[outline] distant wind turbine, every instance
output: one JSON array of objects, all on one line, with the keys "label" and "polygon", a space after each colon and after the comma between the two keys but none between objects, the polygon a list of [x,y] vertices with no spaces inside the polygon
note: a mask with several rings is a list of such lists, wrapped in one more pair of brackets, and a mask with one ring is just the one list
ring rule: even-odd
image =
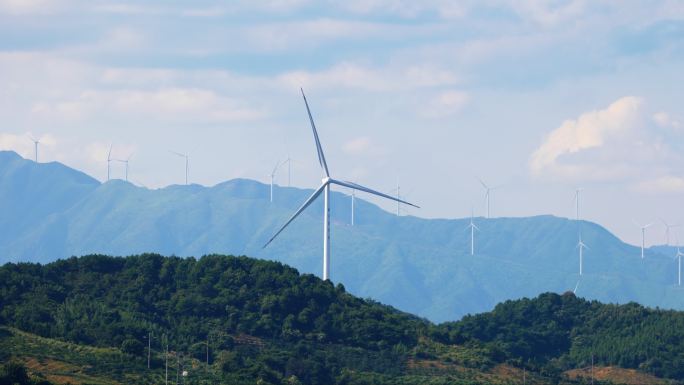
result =
[{"label": "distant wind turbine", "polygon": [[287,160],[283,162],[278,161],[269,175],[270,177],[270,201],[272,204],[273,200],[273,193],[274,179],[277,172],[278,168],[284,164]]},{"label": "distant wind turbine", "polygon": [[283,164],[287,163],[288,167],[288,182],[287,186],[290,187],[291,187],[291,164],[292,160],[289,155],[288,156],[284,162],[283,163]]},{"label": "distant wind turbine", "polygon": [[574,293],[575,295],[578,288],[580,281],[581,280],[578,280],[575,287],[573,291],[573,295]]},{"label": "distant wind turbine", "polygon": [[579,241],[577,245],[577,247],[579,250],[579,275],[581,276],[583,273],[583,252],[584,248],[589,249],[583,242],[580,233],[579,237]]},{"label": "distant wind turbine", "polygon": [[490,217],[490,205],[491,191],[500,187],[501,186],[493,187],[489,187],[482,179],[478,178],[478,180],[481,184],[485,190],[486,211],[486,218],[489,219]]},{"label": "distant wind turbine", "polygon": [[111,180],[110,179],[111,169],[111,162],[112,160],[111,155],[113,144],[110,144],[110,147],[108,152],[107,161],[107,181]]},{"label": "distant wind turbine", "polygon": [[118,161],[125,164],[125,181],[128,182],[129,161],[133,155],[134,154],[130,154],[127,158],[123,160],[121,159],[117,159],[117,161]]},{"label": "distant wind turbine", "polygon": [[180,157],[183,157],[185,160],[185,185],[188,185],[189,164],[189,158],[187,154],[185,154],[173,151],[169,151],[172,153]]},{"label": "distant wind turbine", "polygon": [[665,231],[666,245],[669,246],[670,244],[670,229],[673,228],[679,227],[682,225],[676,224],[670,224],[663,219],[661,219],[661,221],[664,225],[665,227]]},{"label": "distant wind turbine", "polygon": [[643,226],[638,223],[634,220],[635,225],[641,229],[642,236],[641,249],[641,257],[643,260],[645,253],[645,233],[646,229],[653,225],[653,223],[648,224]]},{"label": "distant wind turbine", "polygon": [[678,259],[678,286],[681,286],[682,276],[682,258],[684,255],[681,251],[679,247],[677,247],[677,252],[675,258]]},{"label": "distant wind turbine", "polygon": [[40,140],[38,139],[36,139],[31,136],[29,136],[30,140],[34,143],[34,159],[35,163],[38,163],[38,146],[40,142]]},{"label": "distant wind turbine", "polygon": [[471,213],[470,224],[465,228],[468,229],[469,227],[471,234],[471,256],[474,255],[474,231],[476,230],[480,231],[480,230],[474,223],[474,214],[472,210]]},{"label": "distant wind turbine", "polygon": [[265,248],[302,212],[322,193],[324,197],[323,238],[323,280],[328,280],[330,277],[330,188],[333,184],[358,190],[413,206],[419,207],[408,202],[402,201],[391,196],[351,182],[341,181],[331,178],[311,112],[303,90],[301,90],[302,95],[305,103],[315,142],[320,166],[325,174],[321,184],[314,192],[290,218],[268,241],[263,247]]},{"label": "distant wind turbine", "polygon": [[351,198],[351,226],[354,226],[355,218],[355,189],[352,189]]},{"label": "distant wind turbine", "polygon": [[576,220],[579,221],[580,219],[580,194],[582,190],[583,192],[583,188],[577,188],[575,191],[575,197],[574,197],[576,212]]}]

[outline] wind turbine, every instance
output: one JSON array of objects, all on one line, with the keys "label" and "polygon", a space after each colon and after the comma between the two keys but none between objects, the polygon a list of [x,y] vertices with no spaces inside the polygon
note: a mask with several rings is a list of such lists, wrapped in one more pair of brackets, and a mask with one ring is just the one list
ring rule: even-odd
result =
[{"label": "wind turbine", "polygon": [[34,143],[35,163],[38,163],[38,146],[40,142],[40,140],[36,139],[31,136],[29,136],[30,140]]},{"label": "wind turbine", "polygon": [[481,184],[485,190],[486,210],[487,215],[486,218],[489,219],[490,217],[490,201],[491,191],[499,187],[500,186],[494,187],[489,187],[482,179],[478,178],[478,180]]},{"label": "wind turbine", "polygon": [[283,162],[283,164],[287,163],[288,167],[288,187],[291,187],[291,162],[292,160],[289,155],[288,155],[287,159]]},{"label": "wind turbine", "polygon": [[108,152],[107,161],[107,181],[111,180],[110,179],[111,160],[112,161],[111,155],[113,144],[110,144],[110,147]]},{"label": "wind turbine", "polygon": [[172,153],[180,157],[186,158],[185,159],[185,185],[188,185],[189,164],[189,158],[187,154],[185,154],[173,151],[169,151]]},{"label": "wind turbine", "polygon": [[670,224],[663,219],[661,219],[661,221],[664,225],[666,229],[665,232],[666,241],[666,245],[669,246],[670,244],[670,229],[672,228],[679,227],[682,225],[676,224]]},{"label": "wind turbine", "polygon": [[331,185],[337,185],[353,189],[358,190],[413,206],[419,207],[408,202],[402,201],[389,195],[379,192],[352,182],[342,181],[331,178],[316,128],[306,97],[302,89],[301,91],[306,107],[315,142],[316,146],[319,163],[325,174],[321,184],[313,193],[279,230],[270,238],[263,247],[267,247],[282,231],[322,193],[324,198],[323,229],[323,280],[328,280],[330,277],[330,191]]},{"label": "wind turbine", "polygon": [[272,204],[273,200],[273,191],[274,179],[277,171],[280,166],[286,162],[281,163],[278,161],[270,174],[270,201]]},{"label": "wind turbine", "polygon": [[578,288],[580,281],[581,280],[578,280],[575,287],[573,291],[573,295],[574,293],[575,295]]},{"label": "wind turbine", "polygon": [[642,236],[641,249],[641,256],[642,260],[644,258],[645,244],[645,230],[649,227],[653,225],[653,223],[648,224],[643,226],[639,225],[640,224],[635,221],[634,220],[635,225],[641,229]]},{"label": "wind turbine", "polygon": [[580,219],[580,193],[585,189],[581,188],[577,188],[575,191],[575,195],[574,199],[576,208],[576,220],[579,221]]},{"label": "wind turbine", "polygon": [[126,160],[117,159],[117,161],[118,161],[125,164],[125,181],[128,182],[128,178],[129,162],[130,158],[134,155],[132,154],[125,159]]},{"label": "wind turbine", "polygon": [[678,259],[678,286],[681,286],[682,276],[682,258],[684,255],[684,253],[681,252],[680,247],[677,247],[677,252],[675,258]]},{"label": "wind turbine", "polygon": [[577,247],[579,250],[579,275],[581,276],[583,273],[583,252],[584,248],[589,249],[583,242],[580,233],[579,237],[579,241],[577,245]]},{"label": "wind turbine", "polygon": [[471,213],[470,224],[465,228],[467,229],[469,228],[471,232],[471,256],[475,255],[474,254],[474,231],[476,230],[480,231],[480,230],[474,223],[474,214],[472,210],[471,209]]},{"label": "wind turbine", "polygon": [[354,226],[355,218],[355,189],[352,189],[351,198],[351,226]]}]

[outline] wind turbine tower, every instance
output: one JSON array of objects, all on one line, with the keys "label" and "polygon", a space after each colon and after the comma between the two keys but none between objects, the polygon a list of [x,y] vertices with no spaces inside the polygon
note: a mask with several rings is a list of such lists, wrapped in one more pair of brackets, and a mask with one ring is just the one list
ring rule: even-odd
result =
[{"label": "wind turbine tower", "polygon": [[132,154],[131,154],[124,160],[119,159],[116,161],[118,161],[125,164],[125,181],[128,182],[128,181],[129,161],[132,156]]},{"label": "wind turbine tower", "polygon": [[290,218],[266,243],[263,248],[267,247],[288,225],[316,199],[319,195],[323,194],[324,203],[323,222],[323,280],[330,280],[330,189],[332,185],[337,185],[366,192],[371,194],[413,206],[419,207],[408,202],[402,201],[391,196],[351,182],[342,181],[331,178],[313,118],[306,98],[302,89],[301,91],[307,111],[315,142],[319,163],[325,175],[320,186],[314,192]]},{"label": "wind turbine tower", "polygon": [[678,246],[677,249],[676,257],[678,260],[678,286],[681,286],[682,276],[682,257],[684,256],[684,252],[683,254]]},{"label": "wind turbine tower", "polygon": [[474,223],[474,215],[472,211],[471,210],[471,214],[470,223],[467,228],[469,228],[471,233],[471,256],[475,255],[474,254],[474,231],[476,230],[480,231],[480,230]]},{"label": "wind turbine tower", "polygon": [[583,242],[580,233],[579,239],[579,243],[578,241],[577,247],[579,250],[579,275],[582,276],[583,272],[583,252],[584,248],[589,249]]},{"label": "wind turbine tower", "polygon": [[669,246],[670,244],[670,229],[673,228],[680,227],[680,225],[678,224],[670,224],[664,220],[662,218],[661,221],[664,225],[665,227],[665,231],[666,245]]},{"label": "wind turbine tower", "polygon": [[641,258],[644,259],[645,253],[645,235],[646,229],[653,225],[653,223],[648,224],[643,226],[639,225],[636,221],[634,222],[641,230],[642,237],[641,248]]},{"label": "wind turbine tower", "polygon": [[575,191],[575,199],[576,216],[576,220],[579,221],[580,219],[580,194],[583,189],[581,188],[577,188]]},{"label": "wind turbine tower", "polygon": [[38,163],[38,148],[40,141],[40,140],[30,137],[31,141],[34,143],[34,159],[35,163]]},{"label": "wind turbine tower", "polygon": [[189,165],[189,156],[186,154],[181,153],[173,151],[170,151],[174,154],[185,159],[185,185],[188,185]]},{"label": "wind turbine tower", "polygon": [[107,181],[111,180],[110,179],[111,169],[111,163],[112,159],[111,156],[112,148],[113,144],[110,144],[110,147],[108,152],[107,161]]},{"label": "wind turbine tower", "polygon": [[481,184],[485,190],[486,211],[486,218],[489,219],[490,217],[490,203],[491,191],[499,187],[489,187],[483,180],[478,178],[478,180]]}]

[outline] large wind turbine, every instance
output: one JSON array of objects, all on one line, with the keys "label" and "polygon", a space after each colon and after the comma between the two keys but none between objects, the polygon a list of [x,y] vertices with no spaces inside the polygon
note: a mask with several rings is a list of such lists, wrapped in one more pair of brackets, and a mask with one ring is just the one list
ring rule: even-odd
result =
[{"label": "large wind turbine", "polygon": [[34,161],[35,159],[35,163],[38,163],[38,146],[40,142],[40,140],[38,139],[36,139],[31,136],[29,136],[30,140],[34,143],[34,152],[35,156]]},{"label": "large wind turbine", "polygon": [[180,153],[178,152],[172,151],[170,152],[180,157],[183,157],[185,160],[185,185],[188,185],[189,164],[189,158],[187,154]]},{"label": "large wind turbine", "polygon": [[643,226],[638,223],[635,221],[634,220],[635,225],[641,229],[642,236],[641,249],[641,256],[642,260],[644,258],[645,246],[645,230],[649,227],[653,225],[653,223],[648,224]]},{"label": "large wind turbine", "polygon": [[577,247],[579,250],[579,275],[581,276],[583,273],[583,252],[584,248],[589,249],[583,242],[580,233],[579,237],[579,241],[577,245]]},{"label": "large wind turbine", "polygon": [[471,214],[470,223],[466,229],[470,228],[471,236],[471,256],[474,255],[474,231],[476,230],[480,231],[480,230],[474,223],[474,215],[472,211],[471,210]]},{"label": "large wind turbine", "polygon": [[266,243],[263,247],[265,248],[302,212],[322,193],[324,198],[323,233],[323,279],[327,281],[330,277],[330,189],[333,184],[365,192],[416,207],[419,207],[408,202],[400,200],[391,196],[351,182],[335,180],[331,178],[316,128],[306,97],[302,88],[301,92],[305,103],[316,146],[320,166],[325,174],[321,184],[314,192],[290,218]]}]

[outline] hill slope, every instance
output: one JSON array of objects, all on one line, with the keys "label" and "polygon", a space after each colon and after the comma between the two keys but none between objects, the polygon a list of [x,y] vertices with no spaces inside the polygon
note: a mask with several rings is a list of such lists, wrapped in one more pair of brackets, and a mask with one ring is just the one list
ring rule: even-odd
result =
[{"label": "hill slope", "polygon": [[[632,377],[647,378],[648,373],[680,380],[684,379],[682,360],[684,353],[684,313],[649,309],[633,304],[617,306],[585,301],[572,295],[543,294],[537,298],[509,301],[498,306],[491,312],[465,318],[461,321],[437,325],[372,301],[358,299],[346,293],[344,289],[281,264],[242,257],[206,256],[198,260],[147,254],[125,258],[93,256],[63,260],[43,266],[34,264],[10,264],[0,267],[0,326],[0,362],[14,357],[54,381],[50,367],[100,383],[161,383],[167,345],[177,370],[190,370],[194,382],[254,383],[259,378],[265,383],[346,384],[384,383],[421,384],[521,383],[523,370],[527,370],[527,383],[573,383],[572,378],[581,377],[593,352],[597,365],[614,378],[633,372]],[[151,332],[152,370],[146,370],[146,339]]]},{"label": "hill slope", "polygon": [[[150,252],[183,256],[224,253],[279,260],[303,271],[319,275],[321,270],[321,202],[315,203],[266,249],[261,246],[312,191],[304,189],[275,187],[275,203],[269,203],[269,186],[251,180],[233,180],[211,187],[192,185],[149,190],[116,180],[101,184],[77,171],[55,163],[37,165],[12,153],[0,152],[0,203],[5,210],[0,223],[0,260],[48,262],[61,257],[99,253],[122,255]],[[467,226],[469,219],[424,219],[408,216],[398,217],[357,198],[355,226],[350,226],[350,197],[335,191],[332,195],[332,277],[334,282],[342,282],[350,292],[363,297],[370,297],[436,321],[454,320],[465,314],[489,310],[498,302],[548,291],[559,292],[574,288],[578,284],[577,222],[554,217],[475,219],[481,231],[476,234],[476,256],[471,256]],[[640,259],[638,249],[623,243],[599,225],[582,221],[584,242],[591,248],[586,253],[584,275],[578,287],[577,294],[606,302],[636,301],[651,306],[684,309],[684,293],[676,288],[676,262],[656,252],[649,252],[645,261]]]}]

